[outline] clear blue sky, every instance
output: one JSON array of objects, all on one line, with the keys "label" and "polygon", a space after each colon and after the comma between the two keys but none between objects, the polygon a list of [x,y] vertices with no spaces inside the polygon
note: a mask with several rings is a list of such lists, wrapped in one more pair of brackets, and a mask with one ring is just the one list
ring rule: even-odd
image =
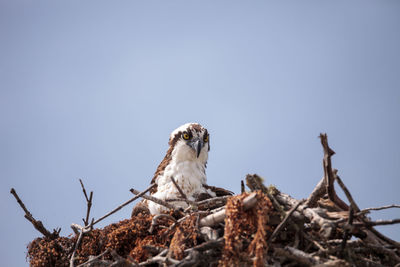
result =
[{"label": "clear blue sky", "polygon": [[[328,132],[330,145],[337,153],[332,162],[361,208],[400,202],[400,1],[394,1],[69,1],[38,1],[0,0],[0,210],[0,252],[3,266],[26,266],[25,255],[27,243],[40,235],[25,218],[9,190],[14,187],[35,217],[42,220],[47,228],[61,227],[63,236],[71,233],[70,223],[80,223],[85,214],[85,202],[77,178],[82,178],[88,190],[94,190],[93,216],[98,218],[132,196],[128,188],[143,189],[147,187],[158,164],[164,156],[170,132],[184,122],[199,122],[208,128],[211,135],[211,147],[207,172],[209,184],[221,186],[239,193],[241,180],[248,173],[257,173],[282,190],[298,198],[307,197],[322,176],[322,149],[318,138],[319,132]],[[131,205],[103,222],[99,227],[130,217]],[[374,219],[400,218],[400,210],[373,213]],[[381,231],[400,241],[400,226],[387,226]]]}]

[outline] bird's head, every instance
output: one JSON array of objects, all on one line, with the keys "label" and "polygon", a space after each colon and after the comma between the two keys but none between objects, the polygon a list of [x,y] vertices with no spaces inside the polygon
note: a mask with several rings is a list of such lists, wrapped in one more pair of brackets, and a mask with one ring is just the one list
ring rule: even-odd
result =
[{"label": "bird's head", "polygon": [[197,123],[188,123],[179,127],[172,132],[170,136],[169,143],[170,147],[173,147],[172,153],[172,157],[179,161],[190,160],[199,160],[205,163],[208,157],[208,152],[210,148],[209,141],[209,135],[207,129],[203,127]]}]

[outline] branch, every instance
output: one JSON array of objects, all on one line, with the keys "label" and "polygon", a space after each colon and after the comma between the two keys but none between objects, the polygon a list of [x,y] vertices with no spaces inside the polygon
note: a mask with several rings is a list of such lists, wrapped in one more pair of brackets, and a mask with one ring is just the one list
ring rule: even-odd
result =
[{"label": "branch", "polygon": [[100,258],[110,251],[111,250],[107,249],[105,251],[100,254],[96,256],[94,256],[87,261],[77,266],[78,267],[82,267],[90,263],[92,263]]},{"label": "branch", "polygon": [[[225,209],[223,209],[219,211],[209,215],[201,219],[199,223],[200,226],[212,226],[217,224],[221,222],[225,219]],[[245,210],[252,208],[257,202],[257,195],[256,193],[252,193],[247,197],[243,200],[243,205]]]},{"label": "branch", "polygon": [[356,214],[356,216],[368,213],[372,210],[380,210],[392,208],[400,208],[400,205],[399,205],[394,204],[385,206],[377,207],[373,207],[364,209],[360,211]]},{"label": "branch", "polygon": [[400,223],[400,219],[394,219],[390,220],[386,220],[368,221],[364,221],[361,223],[360,223],[354,224],[358,226],[364,225],[368,226],[372,226],[387,225],[396,224]]},{"label": "branch", "polygon": [[284,219],[282,221],[275,229],[271,236],[269,238],[267,242],[268,243],[272,242],[281,229],[285,226],[290,217],[296,210],[304,201],[305,200],[300,200],[296,205],[292,207],[286,215]]},{"label": "branch", "polygon": [[350,203],[353,206],[354,212],[358,212],[360,210],[358,206],[354,200],[351,194],[347,188],[344,184],[340,177],[337,175],[337,171],[335,168],[334,173],[334,175],[336,180],[342,189]]},{"label": "branch", "polygon": [[331,156],[335,154],[335,152],[329,147],[328,143],[327,134],[323,134],[321,133],[320,135],[321,143],[323,147],[324,153],[323,165],[324,171],[324,175],[327,193],[330,200],[337,205],[343,210],[347,210],[349,209],[348,205],[341,200],[337,195],[334,188],[334,182],[335,178],[332,169]]},{"label": "branch", "polygon": [[82,228],[77,241],[75,244],[73,252],[70,259],[70,267],[74,267],[75,255],[78,248],[79,247],[83,237],[84,232],[84,228]]},{"label": "branch", "polygon": [[84,195],[87,202],[87,208],[86,219],[83,219],[84,224],[86,227],[89,223],[90,210],[92,205],[92,203],[93,191],[90,192],[90,196],[88,197],[83,183],[81,179],[79,179],[83,192]]},{"label": "branch", "polygon": [[319,182],[310,195],[307,200],[305,204],[306,205],[311,208],[314,207],[316,207],[317,202],[326,192],[326,180],[324,176]]},{"label": "branch", "polygon": [[354,214],[354,210],[353,205],[350,205],[349,215],[347,224],[346,224],[343,236],[343,239],[341,244],[340,253],[343,254],[344,252],[345,247],[350,236],[351,239],[351,234],[349,234],[351,226],[352,226],[353,222]]},{"label": "branch", "polygon": [[31,213],[29,212],[22,201],[19,197],[14,188],[11,188],[10,192],[15,198],[20,206],[24,211],[25,213],[24,217],[29,221],[30,221],[36,230],[37,230],[46,237],[53,240],[54,239],[58,238],[61,228],[57,229],[59,230],[54,229],[52,234],[46,229],[41,221],[35,220]]},{"label": "branch", "polygon": [[169,209],[176,210],[178,210],[178,208],[174,206],[163,200],[153,197],[154,196],[145,195],[145,193],[141,194],[142,193],[132,188],[131,190],[130,188],[131,193],[132,193],[138,196],[135,197],[141,197],[148,200],[152,201]]},{"label": "branch", "polygon": [[[151,184],[147,189],[142,192],[134,191],[138,192],[135,197],[132,198],[119,206],[105,215],[95,221],[94,221],[92,225],[94,225],[111,215],[113,214],[125,206],[129,204],[134,201],[140,197],[141,197],[149,191],[155,186],[155,184]],[[130,189],[133,190],[135,189]]]},{"label": "branch", "polygon": [[159,214],[153,217],[151,225],[149,229],[149,233],[152,233],[154,229],[154,226],[157,225],[157,220],[162,217],[164,217],[169,219],[175,222],[176,222],[176,219],[171,216],[167,214]]},{"label": "branch", "polygon": [[293,260],[299,264],[302,264],[306,266],[315,266],[320,263],[320,261],[309,254],[302,251],[298,249],[288,246],[287,246],[283,248],[275,248],[275,254],[279,256],[283,256],[292,260]]},{"label": "branch", "polygon": [[180,187],[172,176],[170,178],[174,185],[177,189],[179,192],[181,196],[188,205],[192,205],[196,203],[194,201],[190,201],[187,197],[186,195]]}]

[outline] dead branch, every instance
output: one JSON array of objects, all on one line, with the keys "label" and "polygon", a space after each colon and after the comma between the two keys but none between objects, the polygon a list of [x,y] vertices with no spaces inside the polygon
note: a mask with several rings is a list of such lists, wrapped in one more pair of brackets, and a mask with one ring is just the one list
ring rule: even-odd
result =
[{"label": "dead branch", "polygon": [[354,212],[353,208],[353,204],[351,205],[350,205],[348,221],[345,227],[345,230],[343,236],[343,242],[342,240],[341,246],[340,253],[343,254],[345,247],[347,243],[347,241],[351,236],[350,232],[350,228],[351,228],[353,224]]},{"label": "dead branch", "polygon": [[46,229],[41,221],[35,219],[25,206],[21,199],[19,197],[14,188],[11,188],[10,192],[15,198],[20,206],[24,211],[25,213],[24,217],[29,221],[30,221],[36,230],[37,230],[46,237],[50,239],[54,239],[58,238],[61,228],[57,229],[54,229],[52,233]]},{"label": "dead branch", "polygon": [[84,224],[86,227],[89,223],[89,219],[91,207],[92,205],[93,191],[90,192],[90,196],[88,197],[83,183],[81,179],[79,179],[82,189],[84,195],[87,203],[87,208],[86,219],[82,219],[84,223]]},{"label": "dead branch", "polygon": [[357,216],[368,213],[373,210],[377,211],[380,210],[394,208],[400,208],[400,205],[393,204],[391,205],[384,206],[378,207],[374,207],[363,209],[356,214],[355,215]]},{"label": "dead branch", "polygon": [[275,229],[271,236],[269,238],[267,242],[268,243],[272,242],[281,229],[285,226],[290,217],[296,210],[304,201],[305,200],[300,200],[296,205],[292,207],[286,215],[284,219],[282,221]]},{"label": "dead branch", "polygon": [[200,210],[205,210],[210,208],[211,207],[220,207],[225,205],[227,201],[231,196],[221,196],[217,197],[211,198],[197,202],[196,204]]},{"label": "dead branch", "polygon": [[[98,219],[93,222],[93,226],[94,225],[108,217],[132,202],[141,197],[149,191],[155,186],[155,184],[151,184],[147,189],[142,192],[135,191],[138,192],[135,197],[132,198],[119,206],[105,215]],[[135,189],[130,189],[133,190]]]},{"label": "dead branch", "polygon": [[155,216],[154,216],[152,220],[151,227],[149,229],[149,233],[152,233],[154,229],[154,228],[157,224],[157,220],[162,217],[167,218],[175,222],[176,222],[176,219],[171,216],[167,214],[159,214]]},{"label": "dead branch", "polygon": [[[200,226],[212,226],[217,224],[221,222],[225,219],[225,209],[223,209],[216,212],[201,219],[199,223]],[[257,202],[256,193],[252,193],[247,197],[243,200],[243,205],[245,210],[252,208],[256,203]]]},{"label": "dead branch", "polygon": [[321,262],[318,256],[314,257],[311,255],[301,250],[288,246],[287,246],[283,248],[275,248],[275,255],[285,257],[295,261],[295,262],[308,266],[313,266],[321,263]]},{"label": "dead branch", "polygon": [[366,221],[366,220],[360,223],[355,223],[356,226],[360,226],[364,225],[368,226],[372,226],[387,225],[398,224],[400,223],[400,219],[394,219],[390,220],[384,220],[370,221]]},{"label": "dead branch", "polygon": [[308,198],[305,203],[307,206],[311,208],[316,207],[317,201],[326,194],[326,180],[324,176],[319,182],[312,192]]},{"label": "dead branch", "polygon": [[334,188],[334,182],[335,178],[332,169],[331,156],[335,154],[335,152],[329,147],[328,143],[327,134],[323,134],[321,133],[320,135],[321,143],[323,147],[324,153],[323,163],[325,182],[326,187],[326,191],[330,200],[343,210],[347,210],[349,209],[348,205],[341,200],[337,195]]},{"label": "dead branch", "polygon": [[186,195],[180,187],[172,176],[170,178],[174,185],[176,187],[180,194],[183,199],[189,206],[195,204],[195,202],[188,199]]},{"label": "dead branch", "polygon": [[82,228],[76,243],[75,244],[73,252],[70,259],[70,267],[74,267],[74,264],[76,252],[79,247],[83,237],[84,233],[84,228]]},{"label": "dead branch", "polygon": [[91,256],[89,260],[83,263],[78,265],[77,267],[84,267],[86,265],[90,266],[89,264],[93,263],[109,252],[111,251],[108,249],[105,250],[105,251],[100,254],[96,256]]},{"label": "dead branch", "polygon": [[141,194],[142,193],[132,188],[132,189],[129,190],[134,194],[138,196],[136,197],[141,197],[148,200],[152,201],[169,209],[176,210],[178,210],[178,208],[171,204],[163,200],[156,198],[155,197],[143,194],[139,196],[139,194]]},{"label": "dead branch", "polygon": [[353,206],[354,212],[358,212],[360,210],[358,206],[354,200],[350,192],[344,184],[340,177],[337,174],[337,170],[335,169],[333,173],[336,180],[342,189],[350,203]]}]

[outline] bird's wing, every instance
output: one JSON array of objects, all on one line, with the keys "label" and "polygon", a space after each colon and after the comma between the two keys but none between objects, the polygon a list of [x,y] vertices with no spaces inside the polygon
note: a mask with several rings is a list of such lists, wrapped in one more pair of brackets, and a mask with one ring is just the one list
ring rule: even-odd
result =
[{"label": "bird's wing", "polygon": [[215,193],[217,197],[222,196],[232,195],[234,194],[233,192],[219,187],[212,186],[206,185],[208,184],[203,184],[203,185],[205,188],[210,190]]}]

